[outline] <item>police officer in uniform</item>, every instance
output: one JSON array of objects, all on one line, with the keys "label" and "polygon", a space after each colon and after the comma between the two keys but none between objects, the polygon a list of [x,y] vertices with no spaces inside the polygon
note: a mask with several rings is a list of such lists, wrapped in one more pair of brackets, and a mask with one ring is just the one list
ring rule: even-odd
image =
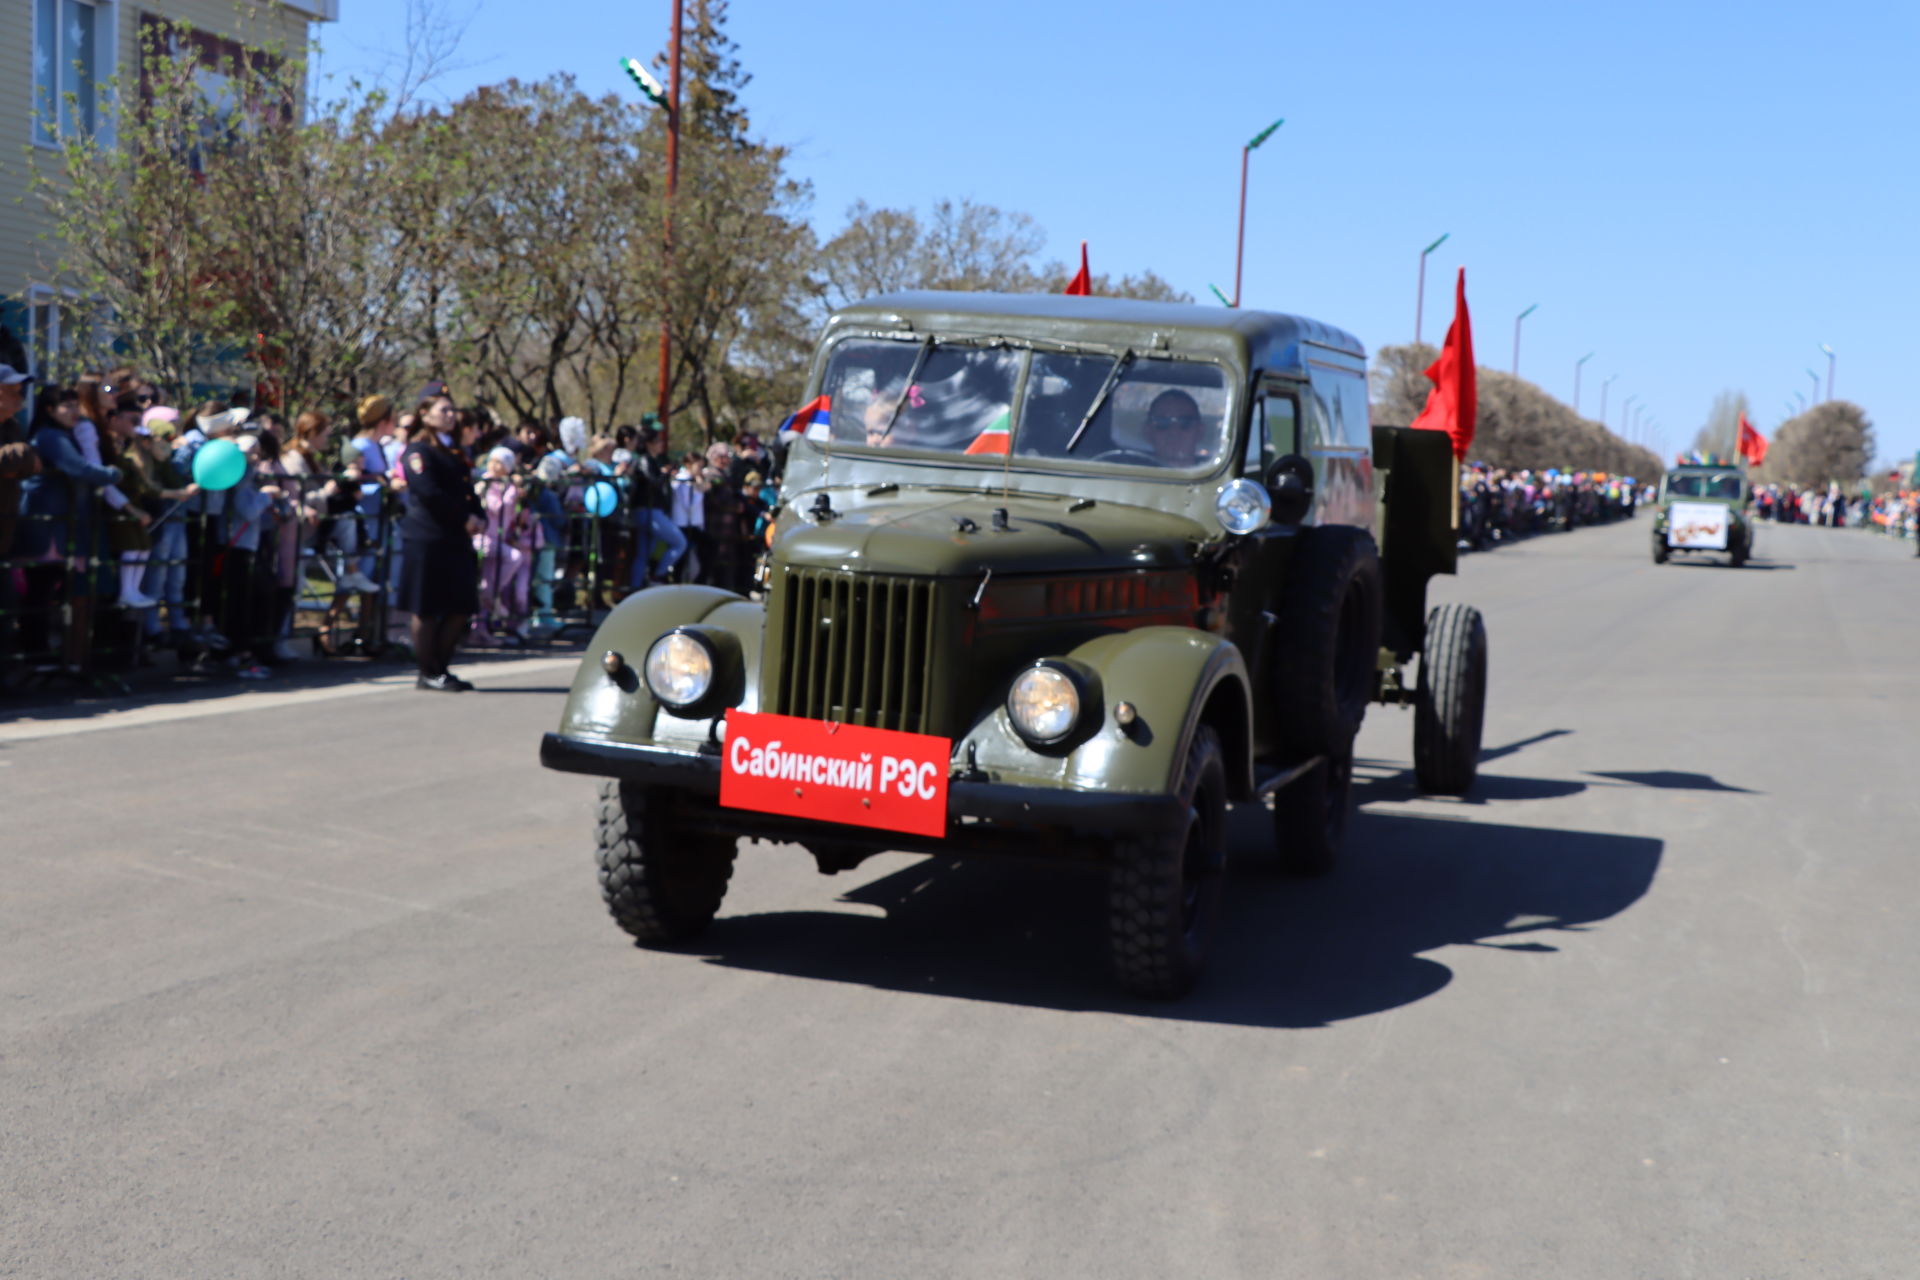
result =
[{"label": "police officer in uniform", "polygon": [[460,448],[455,406],[446,394],[431,394],[421,401],[416,412],[417,431],[399,459],[406,486],[400,532],[404,550],[396,603],[412,614],[411,637],[418,665],[417,688],[434,691],[462,692],[474,686],[450,673],[448,666],[478,607],[477,572],[472,537],[484,527],[484,514],[471,480],[471,468]]}]

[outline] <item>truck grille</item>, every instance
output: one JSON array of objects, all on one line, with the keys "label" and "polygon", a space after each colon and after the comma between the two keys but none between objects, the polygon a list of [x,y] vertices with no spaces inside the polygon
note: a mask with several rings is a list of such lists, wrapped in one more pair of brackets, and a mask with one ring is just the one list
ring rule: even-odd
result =
[{"label": "truck grille", "polygon": [[775,710],[783,714],[920,733],[940,731],[932,684],[936,667],[937,585],[928,579],[789,568],[775,582],[778,674],[772,682]]}]

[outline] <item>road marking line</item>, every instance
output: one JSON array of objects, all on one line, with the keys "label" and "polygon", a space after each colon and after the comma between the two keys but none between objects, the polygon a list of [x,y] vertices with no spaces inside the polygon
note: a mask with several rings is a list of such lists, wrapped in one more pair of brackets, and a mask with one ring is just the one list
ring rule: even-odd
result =
[{"label": "road marking line", "polygon": [[[167,723],[235,713],[261,711],[370,695],[413,686],[417,673],[407,672],[336,686],[278,692],[250,690],[191,701],[101,712],[81,718],[46,721],[25,720],[0,726],[0,743],[22,742]],[[577,667],[578,656],[520,660],[466,668],[468,677],[479,684],[498,677],[528,675]]]}]

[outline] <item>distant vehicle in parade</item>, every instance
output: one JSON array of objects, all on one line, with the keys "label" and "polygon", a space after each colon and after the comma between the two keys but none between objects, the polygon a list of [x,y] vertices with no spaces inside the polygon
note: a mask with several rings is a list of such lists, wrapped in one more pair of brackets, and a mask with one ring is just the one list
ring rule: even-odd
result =
[{"label": "distant vehicle in parade", "polygon": [[1663,475],[1657,498],[1658,505],[1652,531],[1652,560],[1663,565],[1675,553],[1724,555],[1734,568],[1746,564],[1753,548],[1752,488],[1743,470],[1729,465],[1687,464],[1674,467]]},{"label": "distant vehicle in parade", "polygon": [[717,914],[742,836],[801,844],[831,874],[881,852],[1010,853],[1094,863],[1108,874],[1108,951],[1119,984],[1142,997],[1177,997],[1201,974],[1225,899],[1227,805],[1271,802],[1274,855],[1288,872],[1320,875],[1336,865],[1351,805],[1355,734],[1371,701],[1412,706],[1416,777],[1429,792],[1464,793],[1475,780],[1487,683],[1487,632],[1477,609],[1425,604],[1430,577],[1455,571],[1454,460],[1447,433],[1370,426],[1364,349],[1346,332],[1286,314],[1088,297],[920,293],[883,296],[838,311],[825,326],[790,441],[763,602],[698,585],[650,589],[625,600],[598,629],[541,759],[550,768],[601,776],[597,853],[603,896],[617,924],[645,946],[692,940]]}]

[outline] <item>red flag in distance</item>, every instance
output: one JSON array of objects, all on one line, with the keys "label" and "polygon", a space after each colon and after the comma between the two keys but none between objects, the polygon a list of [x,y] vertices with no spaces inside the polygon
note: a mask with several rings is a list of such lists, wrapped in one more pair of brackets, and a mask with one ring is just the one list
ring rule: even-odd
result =
[{"label": "red flag in distance", "polygon": [[1064,290],[1064,294],[1072,296],[1090,296],[1090,274],[1088,260],[1087,242],[1082,240],[1080,249],[1081,259],[1079,270]]},{"label": "red flag in distance", "polygon": [[1764,462],[1768,446],[1766,439],[1749,422],[1744,412],[1739,417],[1736,453],[1752,465],[1759,466]]}]

